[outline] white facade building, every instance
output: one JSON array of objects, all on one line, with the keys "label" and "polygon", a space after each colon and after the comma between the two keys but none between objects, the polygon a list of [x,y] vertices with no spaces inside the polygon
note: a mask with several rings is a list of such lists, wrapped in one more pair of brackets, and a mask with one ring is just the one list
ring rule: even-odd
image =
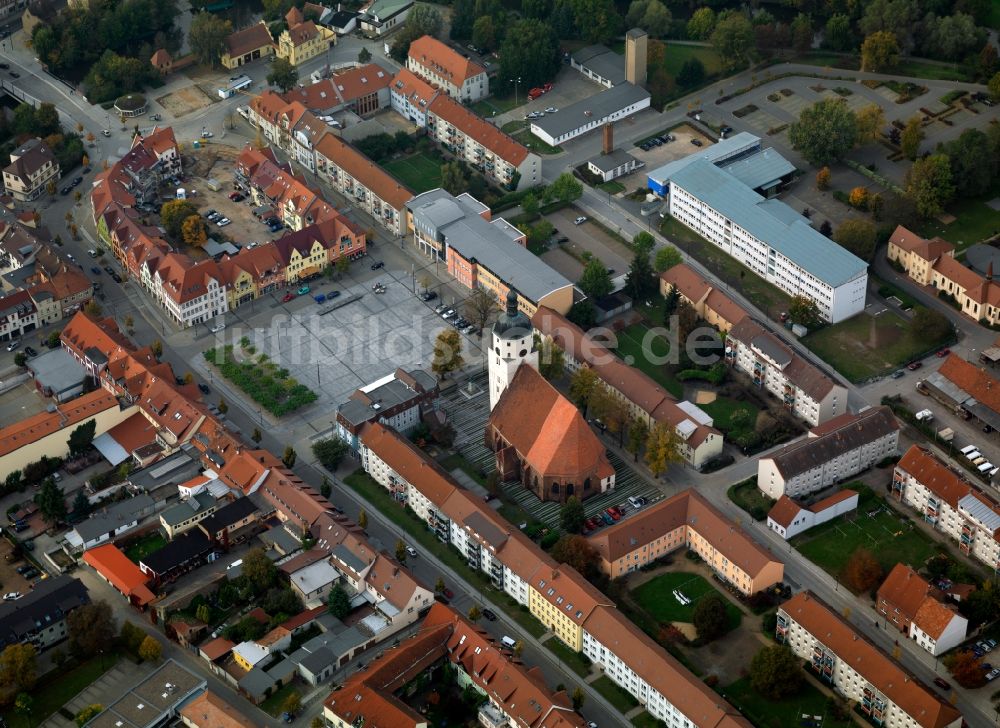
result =
[{"label": "white facade building", "polygon": [[899,427],[890,409],[883,406],[869,409],[858,415],[844,414],[811,430],[807,438],[783,447],[772,455],[759,459],[757,483],[759,489],[772,499],[777,499],[784,495],[802,497],[857,474],[886,458],[897,455]]},{"label": "white facade building", "polygon": [[532,120],[530,126],[531,132],[551,146],[555,146],[602,127],[609,122],[619,121],[642,111],[650,107],[650,95],[645,89],[628,82],[624,82],[590,96],[538,119]]},{"label": "white facade building", "polygon": [[891,485],[892,496],[918,511],[924,520],[956,542],[960,551],[981,561],[993,570],[1000,569],[1000,506],[992,497],[973,487],[928,451],[913,445],[896,465]]},{"label": "white facade building", "polygon": [[798,593],[778,609],[776,637],[790,648],[797,657],[806,661],[819,680],[825,682],[849,700],[857,702],[857,708],[874,723],[889,728],[958,728],[963,720],[958,710],[940,698],[922,683],[860,635],[855,627],[843,621],[840,616],[808,591]]},{"label": "white facade building", "polygon": [[769,392],[781,401],[786,409],[813,426],[820,425],[847,411],[847,388],[836,382],[797,354],[777,337],[751,318],[747,317],[731,328],[725,342],[725,361],[749,376],[755,385]]},{"label": "white facade building", "polygon": [[807,507],[800,505],[786,495],[782,495],[769,512],[767,518],[767,526],[783,539],[788,540],[809,529],[857,509],[860,495],[855,491],[846,489]]},{"label": "white facade building", "polygon": [[[811,227],[809,221],[783,202],[761,196],[750,184],[770,185],[766,175],[733,167],[723,168],[704,156],[696,155],[690,159],[679,160],[650,174],[650,187],[667,200],[671,215],[758,275],[793,297],[801,295],[815,302],[823,318],[835,324],[864,310],[867,285],[867,264]],[[770,161],[761,154],[761,164],[766,170]]]}]

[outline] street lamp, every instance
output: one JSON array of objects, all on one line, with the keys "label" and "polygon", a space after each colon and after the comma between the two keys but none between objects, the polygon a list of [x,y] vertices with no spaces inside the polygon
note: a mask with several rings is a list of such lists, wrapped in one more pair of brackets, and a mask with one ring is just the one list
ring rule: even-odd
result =
[{"label": "street lamp", "polygon": [[518,87],[520,82],[522,78],[518,77],[515,79],[510,79],[510,83],[511,82],[515,84],[515,107],[518,106]]}]

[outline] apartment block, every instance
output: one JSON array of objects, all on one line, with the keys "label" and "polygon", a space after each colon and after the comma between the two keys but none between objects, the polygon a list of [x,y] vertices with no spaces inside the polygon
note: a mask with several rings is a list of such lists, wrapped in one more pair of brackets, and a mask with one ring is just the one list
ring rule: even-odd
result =
[{"label": "apartment block", "polygon": [[595,533],[587,539],[601,557],[601,568],[612,580],[639,569],[680,548],[694,550],[724,583],[731,584],[747,597],[783,580],[783,564],[754,542],[750,536],[691,488],[646,508],[629,518]]},{"label": "apartment block", "polygon": [[723,333],[727,332],[735,325],[748,316],[747,312],[713,284],[699,274],[685,263],[680,263],[660,274],[660,293],[664,296],[675,289],[680,299],[692,307],[700,318]]},{"label": "apartment block", "polygon": [[920,285],[926,286],[932,283],[935,265],[943,257],[954,257],[955,246],[939,237],[926,240],[899,224],[889,238],[886,253],[888,260],[900,266],[910,278]]},{"label": "apartment block", "polygon": [[732,328],[726,336],[725,361],[750,377],[754,385],[767,391],[780,400],[786,409],[812,426],[820,425],[847,411],[847,389],[800,356],[790,347],[756,321],[748,317]]},{"label": "apartment block", "polygon": [[426,35],[413,41],[410,45],[406,66],[411,71],[433,85],[441,89],[451,97],[463,103],[472,104],[489,95],[489,81],[486,69],[432,36]]},{"label": "apartment block", "polygon": [[795,169],[772,149],[760,150],[760,139],[748,134],[738,134],[706,150],[675,161],[650,173],[648,186],[668,202],[670,215],[751,270],[791,296],[805,296],[816,303],[823,318],[833,323],[847,319],[864,310],[867,284],[867,264],[811,227],[809,220],[773,196]]},{"label": "apartment block", "polygon": [[1000,567],[1000,506],[994,498],[972,486],[960,475],[934,456],[929,450],[913,445],[897,463],[891,483],[891,496],[916,510],[923,520],[955,542],[961,552],[981,561],[994,571]]},{"label": "apartment block", "polygon": [[369,422],[379,422],[401,433],[407,433],[423,421],[424,414],[432,410],[439,393],[438,381],[434,376],[420,369],[406,370],[398,368],[395,372],[360,388],[350,395],[347,401],[338,405],[336,419],[338,436],[350,445],[352,452],[359,452],[359,439],[363,425]]},{"label": "apartment block", "polygon": [[777,614],[776,639],[788,646],[797,657],[806,661],[818,679],[826,683],[849,700],[856,702],[859,710],[873,723],[891,728],[960,728],[962,721],[961,714],[870,642],[836,612],[809,591],[803,591],[781,606]]},{"label": "apartment block", "polygon": [[758,459],[757,487],[773,500],[783,496],[802,497],[849,478],[898,453],[899,426],[889,407],[879,406],[855,415],[845,413],[811,429],[807,438],[783,447],[771,455]]},{"label": "apartment block", "polygon": [[943,594],[907,564],[896,565],[879,588],[876,597],[876,610],[883,616],[886,626],[890,624],[932,654],[938,656],[955,647],[965,640],[968,628],[968,620],[960,615],[954,605],[943,603]]}]

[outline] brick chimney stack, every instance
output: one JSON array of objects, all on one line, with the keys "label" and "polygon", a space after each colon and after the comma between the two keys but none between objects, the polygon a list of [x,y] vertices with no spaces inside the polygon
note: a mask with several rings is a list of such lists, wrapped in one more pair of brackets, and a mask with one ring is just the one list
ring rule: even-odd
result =
[{"label": "brick chimney stack", "polygon": [[607,122],[603,128],[603,154],[606,155],[610,154],[614,150],[613,131],[613,122]]}]

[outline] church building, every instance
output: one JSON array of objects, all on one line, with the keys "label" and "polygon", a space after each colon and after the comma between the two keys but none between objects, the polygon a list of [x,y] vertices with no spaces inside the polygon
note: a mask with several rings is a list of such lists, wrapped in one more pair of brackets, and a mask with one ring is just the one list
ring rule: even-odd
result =
[{"label": "church building", "polygon": [[518,310],[516,292],[510,291],[506,311],[500,315],[493,329],[489,365],[491,412],[485,435],[486,444],[496,455],[497,470],[502,480],[519,480],[543,501],[565,502],[568,497],[575,496],[581,500],[614,488],[615,472],[607,457],[605,448],[576,407],[537,372],[538,358],[530,320]]}]

